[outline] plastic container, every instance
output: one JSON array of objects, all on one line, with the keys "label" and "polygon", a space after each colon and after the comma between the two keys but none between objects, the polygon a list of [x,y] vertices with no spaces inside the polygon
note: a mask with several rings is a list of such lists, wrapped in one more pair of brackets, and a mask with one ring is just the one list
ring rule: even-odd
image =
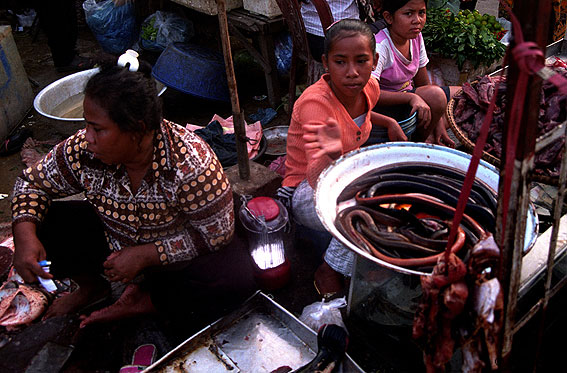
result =
[{"label": "plastic container", "polygon": [[176,42],[169,44],[165,50],[161,53],[152,70],[152,74],[155,79],[168,87],[173,88],[181,92],[202,98],[219,101],[229,102],[230,98],[224,62],[224,59],[221,53],[196,45]]},{"label": "plastic container", "polygon": [[33,100],[33,92],[25,70],[13,36],[11,27],[2,25],[0,28],[0,130],[0,142],[3,142],[21,121],[25,118]]},{"label": "plastic container", "polygon": [[239,213],[239,218],[247,233],[249,250],[255,266],[255,276],[261,288],[267,290],[274,290],[283,287],[290,280],[290,266],[285,254],[285,229],[289,220],[288,213],[285,207],[278,201],[269,197],[256,197],[241,206]]}]

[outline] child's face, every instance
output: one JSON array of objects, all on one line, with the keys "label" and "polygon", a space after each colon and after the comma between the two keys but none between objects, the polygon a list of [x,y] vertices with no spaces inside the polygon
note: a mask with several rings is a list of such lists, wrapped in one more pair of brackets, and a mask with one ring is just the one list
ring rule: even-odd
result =
[{"label": "child's face", "polygon": [[333,42],[332,46],[327,56],[322,55],[322,61],[330,76],[334,92],[337,96],[354,97],[360,93],[367,83],[370,77],[372,70],[376,67],[377,59],[377,54],[372,51],[369,44],[368,36],[360,34],[356,34]]},{"label": "child's face", "polygon": [[411,0],[393,14],[384,11],[384,17],[389,26],[389,30],[391,35],[404,39],[412,39],[416,38],[423,28],[426,21],[426,3],[422,0]]}]

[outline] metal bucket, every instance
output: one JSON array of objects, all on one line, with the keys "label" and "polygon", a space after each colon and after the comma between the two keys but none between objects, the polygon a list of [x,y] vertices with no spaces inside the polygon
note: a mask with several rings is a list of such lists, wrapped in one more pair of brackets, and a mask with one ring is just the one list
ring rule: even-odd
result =
[{"label": "metal bucket", "polygon": [[[344,155],[329,166],[319,176],[315,193],[315,205],[317,213],[322,223],[328,231],[344,245],[359,255],[380,265],[402,273],[420,275],[427,275],[427,273],[397,266],[383,261],[357,247],[339,232],[335,226],[335,219],[338,213],[343,209],[354,204],[353,199],[336,204],[337,198],[345,188],[354,180],[370,171],[383,166],[411,162],[448,166],[466,172],[472,156],[460,151],[442,146],[422,143],[402,142],[391,142],[362,148]],[[475,177],[494,191],[498,190],[499,173],[493,165],[481,160]],[[537,238],[538,222],[534,207],[530,206],[526,227],[524,251],[528,251],[535,243]]]}]

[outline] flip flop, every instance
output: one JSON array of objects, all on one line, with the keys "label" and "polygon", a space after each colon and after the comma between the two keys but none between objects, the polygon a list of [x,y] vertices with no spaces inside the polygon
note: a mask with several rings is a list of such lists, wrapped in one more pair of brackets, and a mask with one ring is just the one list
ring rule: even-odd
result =
[{"label": "flip flop", "polygon": [[62,66],[56,66],[56,70],[59,72],[70,72],[86,70],[94,67],[94,63],[90,58],[81,56],[77,54],[73,59],[68,65]]},{"label": "flip flop", "polygon": [[118,373],[128,373],[139,372],[143,370],[149,366],[154,362],[156,351],[156,346],[153,344],[143,344],[138,347],[134,352],[132,360],[132,364],[123,366]]},{"label": "flip flop", "polygon": [[31,129],[26,128],[8,137],[4,142],[0,144],[0,156],[5,156],[10,155],[20,150],[28,137],[32,136]]}]

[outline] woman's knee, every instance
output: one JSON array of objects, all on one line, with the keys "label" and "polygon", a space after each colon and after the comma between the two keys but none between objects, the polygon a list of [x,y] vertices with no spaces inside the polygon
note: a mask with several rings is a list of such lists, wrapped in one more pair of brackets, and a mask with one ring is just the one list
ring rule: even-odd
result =
[{"label": "woman's knee", "polygon": [[421,97],[429,106],[431,110],[439,113],[443,113],[445,111],[447,104],[446,94],[441,87],[434,85],[428,85],[417,88],[415,93]]}]

